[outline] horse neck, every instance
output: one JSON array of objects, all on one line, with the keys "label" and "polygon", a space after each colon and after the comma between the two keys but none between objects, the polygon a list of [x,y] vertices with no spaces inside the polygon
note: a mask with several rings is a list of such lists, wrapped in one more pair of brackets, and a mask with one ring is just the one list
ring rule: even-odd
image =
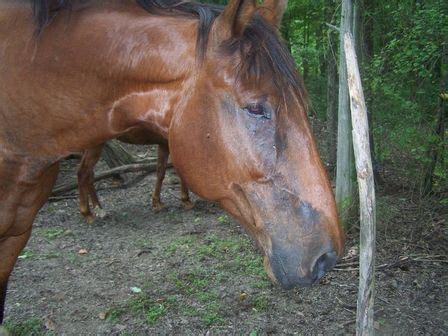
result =
[{"label": "horse neck", "polygon": [[[118,117],[125,115],[127,122],[136,122],[155,131],[165,137],[169,126],[172,115],[187,88],[191,86],[195,65],[197,20],[178,17],[159,17],[149,14],[133,4],[125,3],[114,11],[109,9],[105,12],[100,8],[91,8],[89,12],[79,12],[79,19],[83,24],[80,29],[75,29],[73,39],[81,44],[83,67],[94,67],[87,70],[95,72],[98,78],[103,78],[107,92],[114,92],[110,112]],[[110,125],[115,132],[121,132],[120,126],[117,131],[114,125]],[[82,38],[87,34],[89,38]]]},{"label": "horse neck", "polygon": [[[20,73],[6,70],[0,80],[8,82],[8,77],[16,83],[16,92],[27,98],[22,100],[21,106],[11,107],[11,115],[16,110],[11,126],[17,129],[26,122],[33,131],[35,148],[24,139],[20,144],[23,151],[40,151],[39,143],[47,141],[44,154],[63,154],[84,149],[118,136],[136,126],[142,126],[166,138],[173,113],[178,107],[191,84],[194,70],[197,21],[192,19],[169,17],[161,18],[147,13],[135,5],[123,5],[107,8],[93,5],[80,11],[60,11],[37,41],[30,43],[32,30],[28,15],[23,15],[24,22],[22,30],[15,29],[16,39],[10,37],[10,41],[21,40],[28,46],[28,53],[17,47],[20,42],[11,47],[6,62],[12,65],[11,69],[21,67]],[[33,100],[40,102],[32,107],[33,117],[22,120],[16,117],[19,109],[27,111]],[[0,28],[0,39],[9,31]],[[60,118],[63,110],[64,119]]]}]

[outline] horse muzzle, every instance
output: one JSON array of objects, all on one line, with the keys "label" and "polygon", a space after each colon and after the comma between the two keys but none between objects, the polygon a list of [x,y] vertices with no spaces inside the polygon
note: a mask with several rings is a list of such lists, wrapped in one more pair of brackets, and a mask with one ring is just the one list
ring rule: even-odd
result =
[{"label": "horse muzzle", "polygon": [[335,251],[326,252],[321,255],[310,263],[305,260],[298,260],[298,253],[292,254],[281,249],[273,250],[272,255],[265,257],[264,264],[265,268],[271,279],[285,289],[290,289],[297,286],[300,287],[309,287],[317,282],[329,271],[334,267],[338,259],[337,255]]},{"label": "horse muzzle", "polygon": [[263,251],[265,255],[264,265],[267,272],[272,280],[287,289],[297,286],[308,287],[315,283],[334,267],[337,261],[338,257],[342,255],[344,242],[337,217],[330,217],[326,215],[332,211],[324,212],[314,205],[304,200],[300,197],[277,185],[272,180],[265,183],[250,183],[234,189],[238,193],[240,202],[238,208],[240,214],[244,214],[242,222],[253,223],[247,226]]}]

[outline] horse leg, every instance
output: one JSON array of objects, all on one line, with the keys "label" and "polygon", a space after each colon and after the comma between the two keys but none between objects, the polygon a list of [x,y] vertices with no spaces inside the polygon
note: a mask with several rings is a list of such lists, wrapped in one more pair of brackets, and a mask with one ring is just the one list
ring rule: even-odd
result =
[{"label": "horse leg", "polygon": [[169,154],[169,150],[167,145],[163,145],[159,144],[158,147],[157,171],[156,173],[157,179],[154,192],[152,198],[152,205],[155,212],[162,210],[164,206],[160,199],[161,187],[165,176],[167,163]]},{"label": "horse leg", "polygon": [[24,160],[20,161],[16,161],[0,158],[0,276],[0,325],[3,320],[4,308],[8,280],[18,256],[26,244],[29,238],[33,221],[38,211],[46,201],[56,180],[59,167],[58,163],[52,164],[49,168],[44,164]]},{"label": "horse leg", "polygon": [[4,308],[6,296],[8,278],[15,264],[15,262],[20,253],[25,246],[29,238],[31,232],[31,228],[28,231],[18,236],[3,238],[0,242],[0,255],[1,259],[0,270],[0,324],[2,323],[4,315]]},{"label": "horse leg", "polygon": [[100,202],[99,202],[94,184],[94,168],[100,157],[104,144],[102,144],[84,151],[77,174],[78,176],[79,204],[81,213],[86,219],[87,223],[91,224],[94,222],[95,216],[90,209],[89,198],[93,208],[101,214],[100,217],[104,217],[104,213],[101,213],[102,209]]},{"label": "horse leg", "polygon": [[181,201],[183,205],[184,208],[188,210],[192,209],[194,207],[194,203],[192,202],[191,201],[189,197],[189,192],[188,188],[182,178],[180,178],[181,186]]}]

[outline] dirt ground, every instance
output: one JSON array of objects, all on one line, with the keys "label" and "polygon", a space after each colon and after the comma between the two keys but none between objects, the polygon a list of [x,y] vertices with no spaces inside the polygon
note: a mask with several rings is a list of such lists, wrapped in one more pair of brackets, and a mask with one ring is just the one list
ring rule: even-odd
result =
[{"label": "dirt ground", "polygon": [[[215,205],[194,197],[195,207],[191,210],[183,210],[179,198],[179,183],[171,170],[165,181],[162,196],[167,208],[155,214],[149,204],[155,178],[153,174],[128,188],[112,187],[109,179],[96,184],[107,215],[89,226],[79,214],[77,201],[74,197],[48,202],[40,212],[35,222],[32,238],[18,261],[10,281],[6,307],[6,326],[17,335],[324,335],[354,334],[357,288],[357,228],[348,233],[346,255],[338,267],[313,288],[284,291],[269,282],[263,270],[260,255],[238,224]],[[423,203],[414,201],[410,193],[390,188],[378,194],[377,263],[375,309],[375,327],[378,335],[448,335],[448,211],[437,200],[429,199]],[[73,178],[77,160],[63,162],[60,181]],[[138,173],[124,175],[126,184],[136,178]],[[97,171],[106,168],[101,162]]]}]

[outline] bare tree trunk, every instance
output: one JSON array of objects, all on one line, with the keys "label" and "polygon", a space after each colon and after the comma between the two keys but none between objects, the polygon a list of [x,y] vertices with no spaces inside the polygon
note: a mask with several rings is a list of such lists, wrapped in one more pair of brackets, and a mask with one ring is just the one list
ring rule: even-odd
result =
[{"label": "bare tree trunk", "polygon": [[[328,33],[328,44],[325,57],[327,81],[326,96],[326,100],[327,106],[326,110],[327,146],[327,157],[331,176],[334,177],[334,171],[336,167],[336,160],[337,144],[336,140],[337,136],[337,71],[337,48],[332,29]],[[333,24],[332,19],[335,6],[333,0],[326,0],[324,17],[325,22]]]},{"label": "bare tree trunk", "polygon": [[351,31],[352,19],[352,0],[343,0],[342,4],[340,32],[339,89],[338,120],[337,164],[336,175],[336,200],[342,224],[346,228],[356,209],[355,198],[355,185],[353,148],[351,130],[352,131],[349,105],[349,101],[347,81],[347,73],[344,46],[344,34]]},{"label": "bare tree trunk", "polygon": [[327,53],[327,57],[326,61],[327,65],[327,131],[328,164],[329,162],[330,171],[333,172],[335,168],[336,164],[337,142],[336,143],[337,131],[337,73],[336,60],[333,53],[335,51],[332,47],[334,46],[333,40],[330,32],[329,39],[329,47]]},{"label": "bare tree trunk", "polygon": [[359,189],[360,209],[360,238],[359,285],[357,305],[357,312],[356,335],[374,335],[374,329],[373,322],[374,293],[375,249],[376,224],[375,203],[375,194],[373,173],[370,149],[367,112],[355,50],[350,34],[347,31],[344,35],[344,44],[346,56],[348,76],[348,83],[350,94],[352,125],[353,123],[353,139],[357,176]]},{"label": "bare tree trunk", "polygon": [[435,169],[438,162],[439,158],[443,157],[443,145],[445,137],[445,126],[447,111],[447,105],[448,95],[446,91],[448,83],[448,72],[446,68],[448,64],[448,51],[446,46],[443,46],[442,51],[442,56],[439,65],[440,87],[440,91],[437,118],[437,122],[435,132],[437,139],[434,143],[431,143],[427,154],[429,162],[425,170],[425,175],[423,180],[422,191],[423,195],[429,194],[432,190]]}]

